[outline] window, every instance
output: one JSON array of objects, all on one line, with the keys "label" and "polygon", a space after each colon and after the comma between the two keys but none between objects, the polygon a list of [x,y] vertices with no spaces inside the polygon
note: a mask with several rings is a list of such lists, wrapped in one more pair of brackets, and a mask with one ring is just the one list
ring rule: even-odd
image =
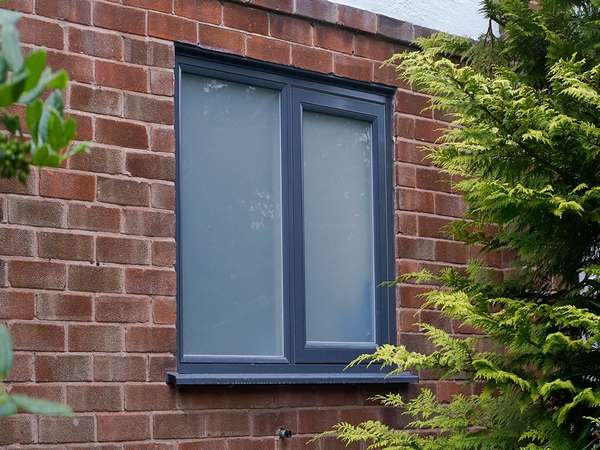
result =
[{"label": "window", "polygon": [[359,354],[374,350],[378,344],[394,341],[395,304],[392,290],[377,285],[394,277],[393,264],[390,136],[389,132],[390,92],[385,88],[353,83],[184,46],[177,46],[177,133],[178,363],[177,372],[169,375],[170,381],[180,384],[255,382],[366,382],[384,378],[377,368],[360,367],[343,372],[345,365]]}]

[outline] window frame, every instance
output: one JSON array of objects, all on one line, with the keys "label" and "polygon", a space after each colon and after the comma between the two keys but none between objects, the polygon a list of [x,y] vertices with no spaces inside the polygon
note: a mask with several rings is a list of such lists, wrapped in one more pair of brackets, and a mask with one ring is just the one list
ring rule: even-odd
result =
[{"label": "window frame", "polygon": [[[356,356],[375,348],[356,348],[324,347],[309,349],[304,348],[304,300],[302,190],[303,176],[294,177],[301,169],[301,125],[294,127],[300,121],[303,107],[324,112],[333,111],[338,115],[371,121],[373,129],[372,146],[375,276],[381,281],[395,278],[393,227],[392,143],[391,130],[393,88],[375,84],[355,81],[330,75],[323,75],[303,70],[216,52],[185,44],[175,44],[175,129],[177,174],[175,186],[176,192],[176,262],[177,284],[176,350],[177,370],[167,375],[167,382],[182,385],[190,384],[285,383],[331,383],[414,382],[418,378],[408,373],[386,377],[379,367],[363,365],[343,371],[347,363]],[[284,357],[235,357],[184,355],[182,337],[184,307],[181,295],[182,289],[180,216],[185,213],[180,202],[180,117],[181,79],[184,72],[280,90],[281,104],[281,140],[283,288],[283,307]],[[393,288],[375,288],[377,344],[394,343],[396,339],[395,293]]]}]

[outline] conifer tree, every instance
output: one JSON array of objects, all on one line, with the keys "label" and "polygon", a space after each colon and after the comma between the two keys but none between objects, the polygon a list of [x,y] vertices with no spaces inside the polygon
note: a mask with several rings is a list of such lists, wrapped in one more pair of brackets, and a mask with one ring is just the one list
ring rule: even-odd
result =
[{"label": "conifer tree", "polygon": [[[462,376],[481,387],[480,395],[455,395],[448,404],[441,404],[432,392],[425,389],[409,402],[394,393],[376,398],[385,405],[395,407],[412,418],[407,430],[394,430],[374,420],[355,425],[341,422],[330,433],[347,443],[366,442],[369,449],[482,449],[575,450],[600,449],[600,0],[484,0],[482,10],[491,22],[488,33],[476,41],[439,34],[418,41],[419,51],[395,55],[389,61],[414,88],[432,95],[433,108],[449,113],[454,120],[438,144],[427,149],[434,164],[458,180],[454,188],[463,194],[468,208],[464,217],[448,230],[457,239],[488,251],[509,251],[515,254],[513,266],[501,280],[482,261],[472,260],[465,271],[449,268],[435,274],[425,271],[401,276],[389,285],[413,282],[440,286],[424,295],[425,308],[437,307],[449,318],[482,330],[482,337],[452,335],[427,323],[420,325],[437,349],[429,355],[409,351],[403,346],[383,345],[372,355],[363,355],[353,363],[378,363],[394,371],[432,369],[444,377]],[[414,433],[426,429],[435,433]]]}]

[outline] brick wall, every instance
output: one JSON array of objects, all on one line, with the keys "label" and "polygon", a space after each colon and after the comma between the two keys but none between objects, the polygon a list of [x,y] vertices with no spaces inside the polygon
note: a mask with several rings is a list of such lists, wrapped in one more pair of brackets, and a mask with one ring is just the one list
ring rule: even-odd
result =
[{"label": "brick wall", "polygon": [[[205,0],[11,0],[8,5],[23,12],[22,39],[29,47],[46,47],[51,65],[68,69],[72,80],[66,99],[68,111],[77,120],[80,139],[92,141],[92,153],[71,159],[65,169],[33,171],[26,185],[0,181],[0,318],[9,324],[16,350],[11,390],[69,403],[77,413],[73,419],[22,415],[0,420],[0,444],[9,448],[188,449],[248,450],[305,449],[332,450],[343,447],[332,440],[304,446],[311,436],[341,420],[357,421],[373,417],[401,427],[403,417],[366,401],[368,396],[391,389],[385,386],[267,386],[205,387],[176,390],[164,383],[166,369],[174,368],[175,320],[174,224],[173,41],[195,42],[201,46],[326,73],[398,86],[394,112],[397,261],[398,272],[466,263],[468,249],[446,238],[439,228],[463,213],[461,198],[451,192],[448,181],[425,161],[418,145],[435,139],[444,123],[423,110],[428,98],[410,91],[389,68],[380,68],[381,61],[427,30],[367,12],[318,0],[255,0],[248,2]],[[462,331],[433,311],[418,312],[420,287],[405,285],[398,289],[398,339],[415,350],[428,348],[414,322],[420,317],[456,332]],[[463,388],[458,382],[427,381],[427,374],[420,375],[443,400]],[[280,443],[273,435],[281,424],[297,433],[293,439]],[[407,386],[396,388],[403,393],[416,389]]]}]

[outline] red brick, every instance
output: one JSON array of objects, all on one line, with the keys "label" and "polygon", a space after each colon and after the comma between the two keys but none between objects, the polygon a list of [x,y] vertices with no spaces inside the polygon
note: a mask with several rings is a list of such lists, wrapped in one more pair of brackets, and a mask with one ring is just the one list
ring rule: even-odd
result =
[{"label": "red brick", "polygon": [[252,436],[273,436],[275,431],[280,427],[284,426],[291,430],[297,430],[297,410],[288,410],[286,411],[260,411],[252,414]]},{"label": "red brick", "polygon": [[430,107],[429,98],[426,96],[402,90],[397,90],[394,101],[395,109],[398,112],[405,113],[414,115],[418,115],[429,118],[432,118],[432,111],[428,108]]},{"label": "red brick", "polygon": [[[34,376],[33,359],[33,354],[29,352],[27,353],[20,353],[16,352],[13,356],[13,363],[12,368],[8,376],[5,380],[7,382],[21,382],[32,381]],[[0,438],[0,442],[2,442],[2,438]]]},{"label": "red brick", "polygon": [[383,15],[378,15],[377,19],[377,33],[396,40],[412,43],[415,38],[415,32],[414,27],[411,23],[405,22]]},{"label": "red brick", "polygon": [[421,168],[416,168],[416,186],[419,188],[437,191],[450,192],[451,190],[451,185],[450,176],[437,169]]},{"label": "red brick", "polygon": [[98,201],[125,205],[142,206],[149,206],[150,184],[135,180],[125,179],[98,177],[98,194],[97,192]]},{"label": "red brick", "polygon": [[69,325],[68,333],[69,339],[68,345],[69,351],[76,352],[118,352],[122,351],[124,342],[122,329],[118,326],[108,325]]},{"label": "red brick", "polygon": [[121,269],[113,267],[89,266],[74,266],[69,266],[68,275],[68,282],[70,290],[97,292],[122,292],[122,279],[123,277]]},{"label": "red brick", "polygon": [[70,227],[89,230],[106,231],[118,231],[120,228],[121,213],[119,209],[99,206],[77,205],[69,205],[68,218],[68,223]]},{"label": "red brick", "polygon": [[159,184],[153,184],[151,187],[151,206],[155,208],[173,210],[175,209],[175,189],[173,185]]},{"label": "red brick", "polygon": [[222,4],[217,0],[175,0],[175,15],[186,17],[206,23],[220,24],[222,20]]},{"label": "red brick", "polygon": [[436,241],[435,248],[435,259],[439,261],[449,262],[454,263],[460,264],[464,264],[467,262],[468,250],[464,244],[457,242],[440,241]]},{"label": "red brick", "polygon": [[156,269],[149,269],[127,268],[125,274],[125,288],[128,293],[132,293],[154,295],[175,295],[175,271]]},{"label": "red brick", "polygon": [[174,105],[172,99],[163,99],[151,96],[147,96],[125,93],[124,112],[125,117],[142,121],[165,124],[172,125],[174,118]]},{"label": "red brick", "polygon": [[32,231],[14,228],[0,228],[0,254],[4,255],[19,256],[34,256],[34,235]]},{"label": "red brick", "polygon": [[172,325],[175,324],[176,314],[176,303],[174,298],[160,297],[155,297],[152,302],[153,310],[153,318],[155,323]]},{"label": "red brick", "polygon": [[331,52],[314,48],[301,46],[292,46],[292,64],[305,69],[327,73],[333,72],[333,57]]},{"label": "red brick", "polygon": [[200,24],[198,26],[198,41],[200,45],[217,50],[221,50],[237,54],[243,54],[245,45],[244,35],[236,31],[228,30],[217,27]]},{"label": "red brick", "polygon": [[148,298],[128,296],[102,296],[95,299],[95,317],[98,322],[147,322],[150,317],[150,303]]},{"label": "red brick", "polygon": [[97,247],[96,254],[97,260],[103,262],[109,262],[131,264],[148,264],[150,255],[148,243],[146,241],[138,239],[121,238],[98,236],[96,243]]},{"label": "red brick", "polygon": [[432,192],[420,191],[413,189],[400,188],[396,190],[397,204],[398,209],[403,210],[421,212],[430,213],[434,213],[434,196]]},{"label": "red brick", "polygon": [[367,35],[357,34],[355,41],[355,54],[367,58],[380,61],[384,61],[388,59],[399,50],[399,46],[391,42],[375,38]]},{"label": "red brick", "polygon": [[125,220],[124,229],[127,234],[131,234],[158,237],[174,237],[175,231],[175,218],[173,213],[153,211],[133,210],[125,210]]},{"label": "red brick", "polygon": [[63,204],[59,202],[21,198],[8,198],[8,217],[10,223],[24,224],[37,226],[62,227],[64,223],[65,212],[65,208]]},{"label": "red brick", "polygon": [[419,316],[420,310],[416,309],[411,309],[401,308],[397,313],[397,327],[399,331],[408,332],[419,332]]},{"label": "red brick", "polygon": [[73,54],[67,54],[59,51],[47,50],[47,58],[48,66],[55,70],[64,69],[68,72],[70,79],[74,81],[85,82],[89,83],[93,81],[93,59],[86,56],[80,56]]},{"label": "red brick", "polygon": [[165,14],[150,12],[148,16],[148,35],[172,41],[185,41],[195,43],[197,40],[197,27],[195,22],[175,16]]},{"label": "red brick", "polygon": [[94,355],[94,380],[99,381],[121,382],[126,381],[144,381],[146,378],[146,356],[102,355]]},{"label": "red brick", "polygon": [[40,193],[42,196],[68,199],[89,200],[93,200],[95,196],[95,176],[89,175],[52,170],[42,170],[40,173]]},{"label": "red brick", "polygon": [[38,256],[43,258],[56,259],[72,260],[93,261],[94,253],[93,237],[88,235],[81,235],[70,233],[39,232],[37,235],[38,239]]},{"label": "red brick", "polygon": [[33,44],[44,47],[48,47],[56,49],[64,49],[64,34],[63,29],[60,25],[56,23],[25,16],[21,18],[18,27],[20,31],[21,38],[23,42]]},{"label": "red brick", "polygon": [[125,389],[125,408],[129,411],[161,411],[176,409],[176,393],[173,387],[163,384],[151,384],[146,383],[140,384],[127,385]]},{"label": "red brick", "polygon": [[13,177],[9,179],[5,178],[0,178],[0,192],[5,193],[26,194],[28,195],[33,194],[37,194],[38,189],[37,184],[37,170],[33,167],[28,175],[25,183],[20,182],[19,180]]},{"label": "red brick", "polygon": [[304,409],[298,411],[298,433],[304,434],[309,433],[322,432],[327,430],[334,426],[339,420],[339,413],[337,409],[316,410],[314,409]]},{"label": "red brick", "polygon": [[240,412],[229,411],[225,412],[211,412],[207,414],[206,421],[206,432],[208,437],[217,436],[245,436],[250,434],[250,416],[245,412]]},{"label": "red brick", "polygon": [[312,24],[308,21],[287,16],[273,14],[269,16],[270,24],[270,32],[271,36],[284,40],[308,45],[312,45],[312,37],[313,29]]},{"label": "red brick", "polygon": [[408,88],[406,83],[400,76],[396,71],[395,67],[387,66],[389,65],[382,65],[377,62],[374,66],[374,75],[373,80],[378,83],[385,84],[390,86],[397,87]]},{"label": "red brick", "polygon": [[397,236],[397,256],[408,258],[426,260],[434,260],[434,241],[422,239],[415,239],[401,236]]},{"label": "red brick", "polygon": [[175,244],[173,241],[155,241],[152,245],[152,264],[159,266],[174,266],[176,253]]},{"label": "red brick", "polygon": [[175,177],[175,158],[171,156],[165,156],[156,154],[140,153],[127,153],[126,166],[127,170],[132,176],[159,180],[174,181]]},{"label": "red brick", "polygon": [[171,327],[132,326],[128,329],[126,339],[126,349],[130,352],[149,352],[166,353],[173,352],[175,347],[175,328]]},{"label": "red brick", "polygon": [[364,81],[371,81],[373,76],[373,64],[367,60],[339,54],[334,55],[334,71],[336,75]]},{"label": "red brick", "polygon": [[2,6],[3,8],[28,13],[33,13],[33,0],[9,0],[4,2]]},{"label": "red brick", "polygon": [[12,287],[20,287],[44,289],[64,289],[66,278],[66,268],[64,264],[38,261],[9,261],[8,266],[8,279]]},{"label": "red brick", "polygon": [[124,36],[124,60],[135,64],[171,68],[174,66],[174,50],[172,44],[167,44],[129,36]]},{"label": "red brick", "polygon": [[118,116],[122,115],[123,110],[122,99],[122,94],[116,91],[102,88],[94,88],[87,85],[71,84],[69,102],[71,108],[77,109],[83,111]]},{"label": "red brick", "polygon": [[89,0],[36,0],[36,13],[41,15],[66,21],[87,24],[91,24],[91,5]]},{"label": "red brick", "polygon": [[175,149],[175,141],[174,132],[172,128],[157,127],[152,129],[151,134],[151,150],[159,152],[174,153]]},{"label": "red brick", "polygon": [[[154,69],[150,69],[150,92],[156,95],[167,96],[172,97],[174,93],[174,72],[171,70]],[[173,115],[173,107],[164,114]]]},{"label": "red brick", "polygon": [[269,9],[289,13],[293,13],[294,0],[250,0],[251,4],[263,7]]},{"label": "red brick", "polygon": [[335,22],[337,19],[337,5],[334,3],[327,0],[296,0],[295,9],[296,14],[309,17],[320,21],[329,22]]},{"label": "red brick", "polygon": [[15,384],[10,388],[11,393],[34,397],[56,402],[64,403],[65,398],[65,394],[63,386],[57,385],[31,384]]},{"label": "red brick", "polygon": [[396,139],[395,146],[395,159],[398,161],[407,162],[421,165],[430,166],[431,164],[430,160],[427,157],[427,152],[422,149],[421,147],[414,143]]},{"label": "red brick", "polygon": [[95,74],[98,85],[126,90],[141,92],[148,92],[148,73],[146,68],[142,67],[100,60],[95,60]]},{"label": "red brick", "polygon": [[414,139],[415,129],[415,121],[414,117],[397,114],[394,114],[394,126],[395,136],[398,136],[406,138]]},{"label": "red brick", "polygon": [[206,416],[204,413],[158,413],[153,415],[153,437],[156,439],[191,439],[205,436]]},{"label": "red brick", "polygon": [[317,25],[315,29],[315,44],[316,46],[345,53],[352,53],[354,48],[354,34],[350,32],[333,26],[321,25]]},{"label": "red brick", "polygon": [[463,217],[465,210],[465,204],[462,196],[439,193],[435,193],[435,213],[440,215],[456,217]]},{"label": "red brick", "polygon": [[141,149],[148,149],[148,137],[146,127],[140,124],[128,122],[121,120],[115,120],[100,118],[96,118],[95,122],[96,128],[96,138],[98,142],[111,145]]},{"label": "red brick", "polygon": [[178,450],[196,450],[200,449],[205,450],[224,450],[227,446],[229,440],[223,439],[203,439],[199,440],[181,442],[178,447]]},{"label": "red brick", "polygon": [[278,442],[277,438],[272,437],[270,438],[263,438],[257,439],[243,438],[233,439],[229,440],[229,450],[275,450]]},{"label": "red brick", "polygon": [[431,143],[435,143],[443,134],[444,129],[447,128],[444,124],[437,122],[426,120],[421,120],[417,119],[415,122],[415,138],[419,140],[425,141]]},{"label": "red brick", "polygon": [[32,319],[34,315],[35,303],[34,295],[32,292],[10,291],[4,290],[0,292],[0,319]]},{"label": "red brick", "polygon": [[265,11],[249,8],[246,6],[227,2],[223,5],[223,21],[226,26],[243,30],[253,33],[267,35],[269,27],[268,20],[268,15]]},{"label": "red brick", "polygon": [[272,39],[265,38],[260,36],[251,35],[247,37],[246,52],[247,56],[260,60],[264,60],[282,64],[290,64],[291,58],[291,47],[288,43]]},{"label": "red brick", "polygon": [[107,3],[95,1],[93,9],[94,24],[103,28],[107,28],[111,30],[144,35],[146,32],[146,12],[139,9],[121,6],[113,3]]},{"label": "red brick", "polygon": [[424,299],[420,296],[432,289],[428,287],[409,285],[402,285],[399,290],[399,300],[401,305],[405,307],[419,308],[423,305]]},{"label": "red brick", "polygon": [[422,236],[435,238],[448,239],[449,235],[447,227],[451,222],[451,220],[446,219],[434,216],[419,216],[418,220],[419,236]]},{"label": "red brick", "polygon": [[56,355],[45,355],[37,354],[35,360],[35,367],[36,381],[41,382],[56,382],[79,381],[92,381],[92,357],[88,355],[62,354]]},{"label": "red brick", "polygon": [[76,139],[86,141],[92,140],[93,136],[93,126],[92,117],[72,112],[69,112],[66,116],[74,120],[76,124]]},{"label": "red brick", "polygon": [[406,164],[398,163],[394,166],[395,172],[395,185],[400,186],[416,187],[416,182],[417,170],[414,166]]},{"label": "red brick", "polygon": [[123,41],[122,37],[116,34],[97,31],[93,30],[70,27],[68,32],[69,40],[69,51],[86,55],[96,56],[109,59],[120,60],[123,58]]},{"label": "red brick", "polygon": [[116,385],[85,385],[83,386],[67,386],[67,403],[75,412],[102,411],[119,411],[123,409],[123,396],[121,390],[121,386]]},{"label": "red brick", "polygon": [[53,293],[39,293],[36,306],[36,316],[41,319],[53,320],[91,321],[92,317],[92,301],[90,296],[73,294]]},{"label": "red brick", "polygon": [[62,325],[35,323],[14,323],[10,325],[10,331],[13,342],[13,346],[15,350],[46,351],[63,351],[65,347],[65,331]]},{"label": "red brick", "polygon": [[118,149],[99,147],[92,147],[90,152],[77,154],[68,159],[68,168],[82,171],[106,173],[111,174],[122,174],[125,170],[125,159],[124,152]]},{"label": "red brick", "polygon": [[77,416],[73,417],[39,417],[38,430],[39,442],[44,443],[94,442],[94,418],[90,416]]},{"label": "red brick", "polygon": [[129,6],[139,7],[139,8],[155,10],[169,13],[173,11],[173,0],[123,0],[123,4]]},{"label": "red brick", "polygon": [[377,17],[375,13],[344,5],[338,5],[338,22],[340,25],[370,33],[375,33],[377,28]]},{"label": "red brick", "polygon": [[442,381],[437,384],[437,397],[440,402],[450,402],[454,396],[461,394],[465,395],[469,395],[471,392],[470,385],[463,382],[449,381]]},{"label": "red brick", "polygon": [[176,364],[174,356],[150,356],[149,361],[149,381],[156,381],[165,382],[166,371],[172,371],[176,369]]}]

